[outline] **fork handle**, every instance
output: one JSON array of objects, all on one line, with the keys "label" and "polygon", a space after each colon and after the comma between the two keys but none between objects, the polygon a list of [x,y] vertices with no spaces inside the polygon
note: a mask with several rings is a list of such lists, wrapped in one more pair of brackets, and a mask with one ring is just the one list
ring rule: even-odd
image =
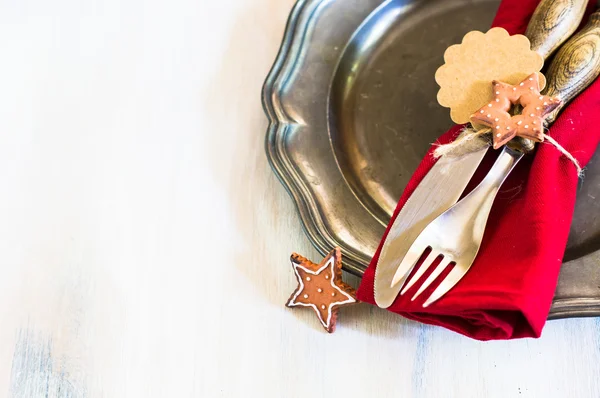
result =
[{"label": "fork handle", "polygon": [[476,188],[475,188],[464,198],[459,202],[464,202],[463,206],[471,208],[470,214],[477,214],[477,220],[472,220],[474,228],[472,236],[482,238],[484,232],[488,216],[495,198],[502,184],[513,169],[524,155],[523,152],[505,146],[486,176]]}]

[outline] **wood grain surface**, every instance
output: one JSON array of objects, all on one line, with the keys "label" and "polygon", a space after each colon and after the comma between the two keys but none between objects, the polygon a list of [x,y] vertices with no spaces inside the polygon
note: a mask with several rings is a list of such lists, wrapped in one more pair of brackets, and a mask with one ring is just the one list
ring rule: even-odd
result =
[{"label": "wood grain surface", "polygon": [[547,123],[553,123],[561,109],[581,92],[583,88],[588,86],[600,75],[600,11],[592,14],[583,29],[566,42],[556,54],[547,72],[549,83],[545,92],[548,95],[560,98],[563,102],[547,119]]},{"label": "wood grain surface", "polygon": [[530,39],[532,48],[546,59],[568,38],[573,34],[579,25],[589,1],[587,0],[541,0],[528,25],[525,35]]},{"label": "wood grain surface", "polygon": [[292,0],[67,1],[0,1],[0,121],[0,221],[0,397],[458,397],[600,397],[600,321],[591,318],[550,321],[541,339],[483,343],[469,340],[446,330],[417,324],[364,304],[340,311],[337,332],[325,334],[311,310],[289,310],[283,305],[296,284],[288,259],[293,250],[320,262],[304,235],[291,200],[268,166],[263,149],[266,121],[260,105],[260,88],[277,52]]}]

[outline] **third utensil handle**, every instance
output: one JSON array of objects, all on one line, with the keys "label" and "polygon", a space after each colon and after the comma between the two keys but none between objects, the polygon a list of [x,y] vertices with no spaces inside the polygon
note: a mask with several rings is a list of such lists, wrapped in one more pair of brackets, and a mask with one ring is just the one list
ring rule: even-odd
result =
[{"label": "third utensil handle", "polygon": [[562,105],[555,110],[546,120],[547,125],[553,123],[559,112],[564,106],[592,83],[600,74],[600,10],[591,15],[589,21],[584,28],[564,44],[558,52],[550,65],[546,75],[548,80],[545,94],[562,99]]}]

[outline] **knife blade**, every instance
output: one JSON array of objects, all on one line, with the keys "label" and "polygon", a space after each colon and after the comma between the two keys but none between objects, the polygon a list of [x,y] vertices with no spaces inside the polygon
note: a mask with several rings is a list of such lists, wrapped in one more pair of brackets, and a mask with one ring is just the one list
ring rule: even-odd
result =
[{"label": "knife blade", "polygon": [[[374,287],[374,295],[377,306],[387,308],[392,305],[406,279],[411,274],[412,266],[405,270],[399,270],[398,267],[412,243],[428,224],[457,202],[487,152],[487,148],[458,158],[441,158],[430,170],[405,204],[394,221],[385,240],[376,268]],[[529,23],[526,35],[531,41],[533,50],[538,52],[546,59],[563,43],[572,35],[581,21],[588,2],[584,0],[542,0],[536,9]],[[397,283],[392,283],[396,274],[405,276],[398,279]]]}]

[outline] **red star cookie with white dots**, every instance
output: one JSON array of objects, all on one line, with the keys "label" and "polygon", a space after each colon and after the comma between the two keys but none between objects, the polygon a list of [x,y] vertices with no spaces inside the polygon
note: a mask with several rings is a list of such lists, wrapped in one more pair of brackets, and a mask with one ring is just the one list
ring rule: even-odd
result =
[{"label": "red star cookie with white dots", "polygon": [[[562,103],[560,99],[540,94],[538,73],[533,73],[516,86],[493,80],[494,97],[492,101],[473,114],[470,119],[473,124],[485,126],[492,129],[493,145],[495,150],[505,144],[516,136],[524,137],[537,142],[543,141],[544,119]],[[521,114],[512,116],[509,112],[514,104],[523,106]]]},{"label": "red star cookie with white dots", "polygon": [[337,313],[340,307],[356,303],[355,290],[342,281],[342,265],[340,248],[336,248],[319,264],[313,263],[307,259],[295,253],[291,257],[291,262],[299,285],[289,299],[286,305],[290,307],[302,306],[312,308],[323,326],[330,334],[335,331]]}]

